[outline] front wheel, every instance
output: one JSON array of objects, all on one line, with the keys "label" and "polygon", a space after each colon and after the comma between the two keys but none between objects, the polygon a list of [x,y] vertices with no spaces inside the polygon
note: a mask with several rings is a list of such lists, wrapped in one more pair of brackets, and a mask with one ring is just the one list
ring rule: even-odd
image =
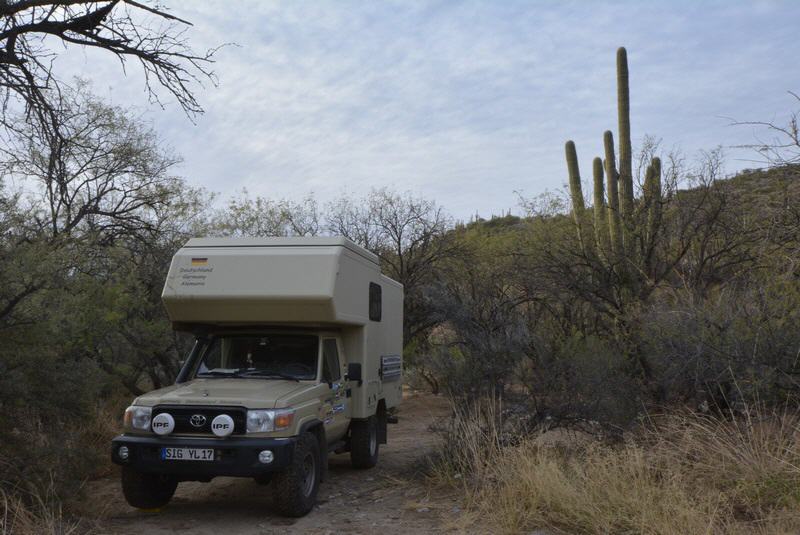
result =
[{"label": "front wheel", "polygon": [[272,473],[267,472],[267,473],[262,474],[254,478],[255,482],[260,485],[269,485],[272,480]]},{"label": "front wheel", "polygon": [[301,435],[295,445],[294,452],[291,463],[287,468],[274,474],[272,479],[273,493],[273,499],[275,507],[282,515],[292,517],[302,517],[312,510],[316,502],[321,472],[319,444],[316,437],[311,433],[306,432]]},{"label": "front wheel", "polygon": [[124,497],[130,506],[142,509],[154,509],[162,507],[170,501],[177,487],[177,479],[166,475],[142,473],[129,467],[123,467],[121,480]]},{"label": "front wheel", "polygon": [[352,467],[360,469],[372,468],[377,464],[379,447],[378,440],[378,434],[377,419],[375,415],[363,420],[355,420],[351,421],[351,435],[350,440],[351,458]]}]

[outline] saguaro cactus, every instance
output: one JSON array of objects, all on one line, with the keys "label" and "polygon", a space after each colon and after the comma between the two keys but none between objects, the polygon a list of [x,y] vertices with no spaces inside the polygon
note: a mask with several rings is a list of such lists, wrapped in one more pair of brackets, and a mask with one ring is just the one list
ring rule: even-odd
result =
[{"label": "saguaro cactus", "polygon": [[[634,196],[630,119],[629,77],[626,50],[620,47],[617,52],[617,94],[619,137],[619,168],[615,157],[613,134],[609,131],[604,132],[603,139],[605,160],[596,157],[593,162],[593,200],[594,250],[591,255],[604,261],[622,278],[628,281],[635,292],[637,285],[637,278],[647,266],[639,265],[644,257],[647,264],[653,247],[644,244],[652,244],[660,225],[662,196],[661,191],[661,161],[656,157],[648,164],[640,207],[646,211],[646,218],[640,216]],[[575,144],[569,140],[566,144],[566,154],[573,214],[582,251],[587,254],[584,224],[585,203],[582,191]],[[637,243],[644,245],[644,250],[636,251]]]},{"label": "saguaro cactus", "polygon": [[581,248],[585,253],[585,246],[583,232],[582,218],[585,207],[575,143],[571,140],[566,142],[565,147],[565,154],[568,168],[570,195],[572,203],[572,210],[575,223],[578,233],[579,243]]}]

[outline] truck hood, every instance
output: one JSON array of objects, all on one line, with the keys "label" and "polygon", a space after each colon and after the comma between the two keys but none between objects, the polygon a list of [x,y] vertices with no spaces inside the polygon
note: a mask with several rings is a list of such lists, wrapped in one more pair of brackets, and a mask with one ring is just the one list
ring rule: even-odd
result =
[{"label": "truck hood", "polygon": [[213,379],[197,379],[189,382],[152,391],[137,398],[133,403],[151,407],[159,404],[214,405],[225,405],[242,406],[252,409],[282,407],[281,400],[300,391],[313,388],[315,384],[283,380],[244,378],[215,378]]}]

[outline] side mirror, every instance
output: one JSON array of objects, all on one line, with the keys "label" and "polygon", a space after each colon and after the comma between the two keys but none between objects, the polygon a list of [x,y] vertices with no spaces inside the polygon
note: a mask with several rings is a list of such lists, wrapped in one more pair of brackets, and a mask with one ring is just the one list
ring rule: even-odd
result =
[{"label": "side mirror", "polygon": [[359,386],[361,386],[363,382],[362,377],[362,368],[360,363],[348,363],[347,372],[347,381],[357,381]]}]

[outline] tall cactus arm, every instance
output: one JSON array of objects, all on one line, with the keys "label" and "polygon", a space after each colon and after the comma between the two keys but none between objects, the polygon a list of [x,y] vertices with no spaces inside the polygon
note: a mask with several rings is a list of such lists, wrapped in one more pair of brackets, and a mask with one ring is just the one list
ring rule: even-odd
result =
[{"label": "tall cactus arm", "polygon": [[643,187],[644,202],[644,206],[647,210],[651,206],[653,194],[654,170],[652,163],[647,166],[646,170]]},{"label": "tall cactus arm", "polygon": [[581,250],[585,252],[582,228],[582,221],[585,205],[582,189],[576,150],[574,142],[570,140],[565,143],[565,153],[569,177],[569,186],[573,215],[578,234]]},{"label": "tall cactus arm", "polygon": [[609,233],[612,254],[616,257],[622,253],[622,231],[620,219],[619,204],[618,182],[619,176],[616,169],[613,134],[607,130],[604,134],[605,162],[605,170],[607,186],[608,210],[607,208]]},{"label": "tall cactus arm", "polygon": [[632,173],[632,150],[630,124],[630,108],[629,75],[626,48],[620,47],[617,52],[617,84],[619,143],[619,155],[620,193],[621,215],[626,224],[633,214],[633,199],[634,195]]},{"label": "tall cactus arm", "polygon": [[565,153],[569,176],[569,186],[573,210],[574,215],[582,213],[585,208],[585,203],[582,192],[582,188],[576,150],[574,142],[570,140],[565,143]]},{"label": "tall cactus arm", "polygon": [[597,157],[593,161],[593,204],[595,241],[597,250],[599,255],[603,256],[608,249],[608,244],[609,240],[606,221],[606,207],[604,193],[604,178],[603,163],[601,158]]}]

